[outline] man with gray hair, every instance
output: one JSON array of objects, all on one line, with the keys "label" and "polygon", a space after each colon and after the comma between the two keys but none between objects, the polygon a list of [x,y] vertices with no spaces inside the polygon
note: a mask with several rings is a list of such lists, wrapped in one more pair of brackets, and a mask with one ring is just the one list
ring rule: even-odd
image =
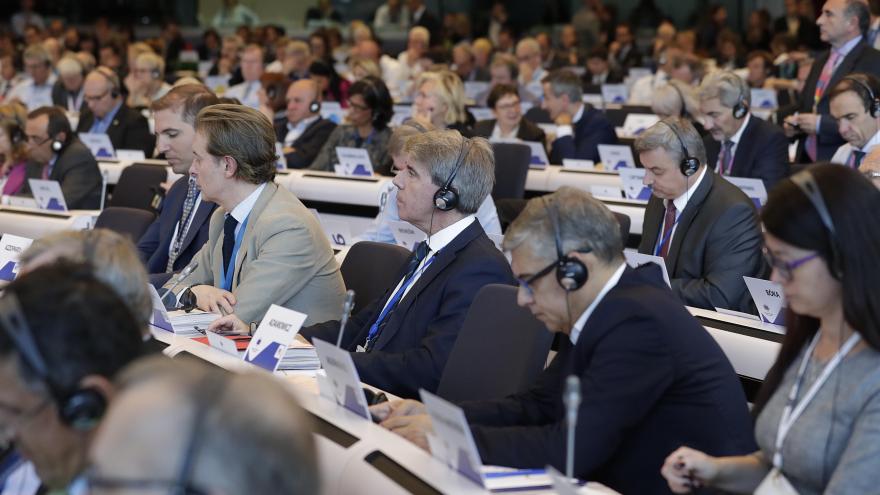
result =
[{"label": "man with gray hair", "polygon": [[83,110],[85,100],[84,99],[83,88],[86,71],[81,61],[75,55],[67,55],[60,59],[56,66],[59,77],[52,89],[52,101],[55,106],[60,106],[70,113],[77,114]]},{"label": "man with gray hair", "polygon": [[24,67],[28,78],[13,87],[7,96],[7,100],[17,100],[21,102],[31,111],[40,107],[52,105],[52,89],[56,78],[52,72],[50,53],[40,44],[33,44],[26,48],[23,54]]},{"label": "man with gray hair", "polygon": [[[402,397],[417,397],[421,388],[435,393],[447,360],[473,298],[484,285],[496,283],[514,284],[507,260],[486,235],[475,214],[493,186],[495,162],[491,146],[484,138],[466,139],[456,131],[443,130],[416,134],[405,141],[402,152],[394,156],[396,175],[393,181],[398,190],[396,203],[400,219],[408,222],[429,237],[418,244],[413,255],[399,273],[398,283],[351,318],[343,332],[342,347],[350,351],[362,381]],[[340,329],[340,321],[328,321],[302,329],[300,334],[307,338],[336,342]],[[209,328],[242,329],[241,322],[225,316]]]},{"label": "man with gray hair", "polygon": [[639,252],[664,258],[673,290],[686,305],[706,309],[722,308],[745,312],[755,312],[742,276],[761,278],[766,272],[761,252],[762,237],[754,204],[740,189],[720,177],[706,165],[706,152],[701,138],[691,123],[683,118],[669,118],[660,121],[642,133],[634,144],[645,170],[644,184],[653,190],[646,209]]},{"label": "man with gray hair", "polygon": [[518,82],[530,92],[537,95],[541,94],[542,84],[547,72],[542,66],[541,46],[536,39],[529,37],[521,40],[516,44],[515,54],[519,67],[519,75]]},{"label": "man with gray hair", "polygon": [[[559,334],[559,350],[552,362],[526,391],[495,400],[461,402],[483,463],[522,468],[542,468],[549,464],[561,470],[566,466],[566,414],[562,402],[568,376],[579,376],[581,402],[578,408],[573,473],[577,478],[598,481],[622,493],[664,493],[668,491],[656,467],[667,456],[668,445],[680,438],[716,450],[747,454],[754,445],[744,394],[733,369],[719,346],[667,288],[656,265],[628,268],[623,260],[623,245],[617,221],[607,208],[587,192],[564,186],[551,195],[532,199],[505,234],[504,249],[510,253],[513,272],[519,281],[518,304],[527,308],[553,332]],[[381,425],[428,449],[425,433],[431,427],[423,405],[415,401],[397,401],[372,407],[372,413],[383,421]]]},{"label": "man with gray hair", "polygon": [[704,127],[711,134],[703,139],[707,154],[707,165],[713,167],[717,175],[761,179],[768,191],[780,180],[789,174],[788,151],[788,141],[781,128],[750,113],[751,101],[749,88],[746,82],[732,71],[718,71],[711,74],[704,79],[698,90]]},{"label": "man with gray hair", "polygon": [[557,126],[556,137],[552,143],[549,159],[552,164],[561,164],[563,159],[584,159],[599,162],[598,144],[617,144],[617,138],[613,126],[602,112],[582,102],[582,82],[576,74],[568,70],[555,70],[542,80],[544,99],[541,107],[546,110]]},{"label": "man with gray hair", "polygon": [[135,363],[122,372],[118,381],[120,395],[112,404],[90,451],[91,469],[86,476],[87,484],[94,494],[105,489],[121,491],[143,489],[147,480],[150,487],[173,493],[257,493],[310,494],[321,493],[320,477],[310,423],[292,393],[279,381],[267,374],[254,372],[233,374],[194,360],[177,360],[155,357]]}]

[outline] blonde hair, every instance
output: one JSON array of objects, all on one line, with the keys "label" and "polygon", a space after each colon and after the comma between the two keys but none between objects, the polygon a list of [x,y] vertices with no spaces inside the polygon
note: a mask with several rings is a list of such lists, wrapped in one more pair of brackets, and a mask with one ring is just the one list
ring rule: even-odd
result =
[{"label": "blonde hair", "polygon": [[447,106],[447,110],[444,116],[444,122],[448,125],[466,121],[467,117],[465,106],[465,98],[464,87],[462,82],[458,75],[448,70],[442,70],[422,73],[418,78],[416,86],[417,90],[426,82],[430,82],[434,83],[434,92],[438,99]]},{"label": "blonde hair", "polygon": [[165,72],[165,62],[163,58],[152,52],[145,52],[138,55],[135,62],[136,65],[142,64],[146,64],[149,70],[158,70],[159,74],[158,80],[164,78]]},{"label": "blonde hair", "polygon": [[27,141],[24,127],[27,116],[27,110],[25,106],[16,100],[0,106],[0,127],[7,135],[10,141],[12,152],[11,158],[14,163],[27,159]]},{"label": "blonde hair", "polygon": [[358,57],[352,60],[350,64],[350,68],[352,73],[354,73],[356,68],[361,67],[367,74],[363,77],[369,76],[373,76],[381,79],[381,70],[376,62],[370,59]]}]

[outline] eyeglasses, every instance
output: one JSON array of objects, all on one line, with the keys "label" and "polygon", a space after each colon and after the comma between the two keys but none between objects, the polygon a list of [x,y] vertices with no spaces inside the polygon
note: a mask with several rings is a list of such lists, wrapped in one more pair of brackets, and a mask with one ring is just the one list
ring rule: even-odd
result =
[{"label": "eyeglasses", "polygon": [[505,111],[514,109],[519,108],[520,103],[521,102],[517,101],[515,102],[504,104],[497,104],[495,108],[497,112],[498,111]]},{"label": "eyeglasses", "polygon": [[45,137],[41,136],[31,135],[27,135],[26,138],[29,143],[39,147],[47,142],[52,138],[49,136]]},{"label": "eyeglasses", "polygon": [[775,257],[770,250],[765,247],[763,249],[763,255],[769,266],[778,272],[781,278],[786,281],[791,281],[793,277],[793,271],[804,264],[813,259],[818,257],[819,253],[813,253],[789,262],[781,260]]},{"label": "eyeglasses", "polygon": [[370,107],[363,105],[355,103],[350,99],[348,101],[349,108],[357,110],[360,111],[365,111],[370,110]]},{"label": "eyeglasses", "polygon": [[88,95],[84,95],[83,98],[86,102],[94,102],[99,101],[107,96],[111,91],[107,91],[99,95],[90,96]]},{"label": "eyeglasses", "polygon": [[45,397],[35,406],[27,410],[22,410],[7,406],[3,406],[10,411],[11,419],[3,422],[0,426],[0,441],[4,442],[13,440],[22,429],[24,428],[48,406],[53,401],[49,398]]},{"label": "eyeglasses", "polygon": [[545,276],[553,270],[558,264],[557,260],[552,262],[552,263],[543,268],[535,274],[525,279],[519,278],[516,279],[519,285],[519,289],[525,290],[530,299],[534,299],[534,291],[531,285],[532,284],[539,279]]},{"label": "eyeglasses", "polygon": [[174,494],[193,495],[208,495],[205,491],[195,487],[188,483],[182,483],[178,481],[165,479],[151,479],[147,478],[131,479],[103,476],[97,473],[94,466],[87,468],[84,474],[88,494],[95,495],[102,493],[115,493],[119,491],[163,491]]}]

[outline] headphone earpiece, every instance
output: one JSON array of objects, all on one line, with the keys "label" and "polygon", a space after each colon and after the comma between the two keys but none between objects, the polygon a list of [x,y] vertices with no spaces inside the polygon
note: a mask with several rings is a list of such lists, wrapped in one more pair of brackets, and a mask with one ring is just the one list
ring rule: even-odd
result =
[{"label": "headphone earpiece", "polygon": [[733,116],[738,120],[743,119],[747,114],[749,110],[749,107],[745,100],[741,98],[734,106],[732,110]]},{"label": "headphone earpiece", "polygon": [[58,412],[61,420],[72,428],[79,431],[87,431],[92,429],[97,426],[106,411],[107,405],[107,401],[103,394],[94,388],[87,387],[79,389],[58,401]]},{"label": "headphone earpiece", "polygon": [[472,145],[472,140],[463,137],[463,139],[459,155],[454,167],[448,178],[440,189],[435,192],[433,199],[435,208],[441,211],[450,211],[454,209],[458,206],[460,199],[457,191],[451,185],[459,170]]},{"label": "headphone earpiece", "polygon": [[59,152],[63,149],[64,145],[65,144],[61,141],[57,139],[53,139],[52,143],[51,144],[51,148],[55,153]]},{"label": "headphone earpiece", "polygon": [[660,120],[659,122],[667,126],[677,138],[683,151],[684,157],[680,163],[679,166],[681,172],[684,176],[689,177],[693,176],[699,169],[701,164],[698,158],[695,157],[690,154],[681,136],[673,126],[664,120]]},{"label": "headphone earpiece", "polygon": [[158,68],[155,68],[151,70],[150,74],[153,79],[160,79],[161,75],[161,74]]},{"label": "headphone earpiece", "polygon": [[831,215],[824,200],[820,189],[815,179],[809,169],[804,170],[791,176],[790,179],[806,196],[817,212],[823,225],[828,233],[830,242],[831,254],[831,259],[828,264],[833,277],[838,280],[842,279],[844,274],[843,265],[843,259],[840,252],[835,229]]},{"label": "headphone earpiece", "polygon": [[589,278],[589,273],[585,264],[581,261],[572,257],[566,256],[562,249],[562,244],[557,210],[548,197],[543,197],[546,209],[550,218],[553,230],[557,257],[555,276],[558,283],[566,292],[571,292],[579,289],[585,285]]},{"label": "headphone earpiece", "polygon": [[868,84],[862,81],[858,78],[850,75],[843,78],[852,82],[864,89],[868,97],[866,100],[863,95],[861,95],[869,113],[873,119],[880,117],[880,100]]},{"label": "headphone earpiece", "polygon": [[313,100],[311,104],[309,106],[309,111],[314,114],[319,113],[321,109],[321,102],[317,100]]}]

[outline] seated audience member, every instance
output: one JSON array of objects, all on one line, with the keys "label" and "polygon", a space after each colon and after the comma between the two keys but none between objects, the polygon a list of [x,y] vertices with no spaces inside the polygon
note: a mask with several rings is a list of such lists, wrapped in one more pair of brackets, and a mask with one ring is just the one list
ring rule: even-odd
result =
[{"label": "seated audience member", "polygon": [[374,13],[373,28],[378,31],[384,30],[395,31],[404,31],[409,27],[410,17],[409,7],[401,0],[388,0],[378,7]]},{"label": "seated audience member", "polygon": [[266,116],[273,123],[273,127],[278,125],[286,123],[286,94],[290,84],[290,80],[283,75],[278,73],[274,73],[264,72],[260,79],[260,88],[258,91],[258,110]]},{"label": "seated audience member", "polygon": [[293,81],[309,77],[309,68],[313,60],[310,48],[308,44],[300,40],[290,40],[281,52],[277,63],[269,64],[273,67],[268,71],[280,72]]},{"label": "seated audience member", "polygon": [[13,88],[23,81],[25,76],[19,72],[16,62],[16,58],[14,54],[6,52],[7,53],[0,53],[0,102],[8,102],[8,96]]},{"label": "seated audience member", "polygon": [[62,260],[78,264],[84,264],[91,269],[96,278],[115,291],[128,306],[139,323],[147,352],[159,352],[164,347],[152,338],[148,325],[152,315],[152,301],[148,286],[148,279],[145,270],[139,265],[136,248],[127,237],[106,229],[62,231],[35,240],[20,256],[18,276],[22,276],[40,267]]},{"label": "seated audience member", "polygon": [[681,58],[681,50],[676,46],[667,44],[662,47],[657,54],[658,66],[654,74],[645,76],[636,80],[630,90],[628,103],[631,105],[650,105],[655,91],[660,87],[666,84],[670,80],[672,69],[672,58]]},{"label": "seated audience member", "polygon": [[457,130],[466,137],[472,135],[473,117],[465,108],[465,96],[463,83],[455,74],[447,70],[442,70],[435,72],[425,72],[418,79],[416,83],[416,90],[412,110],[413,117],[426,120],[439,129],[450,129]]},{"label": "seated audience member", "polygon": [[321,99],[316,82],[310,79],[302,79],[290,84],[286,96],[287,105],[285,122],[281,125],[276,123],[275,128],[277,141],[282,143],[284,155],[288,168],[306,168],[314,161],[326,141],[337,126],[331,120],[322,118],[320,114],[320,105]]},{"label": "seated audience member", "polygon": [[748,455],[725,457],[703,452],[692,444],[670,453],[661,471],[673,492],[684,493],[706,487],[713,492],[758,493],[760,482],[774,493],[874,493],[877,489],[877,460],[880,455],[880,435],[877,428],[880,403],[880,297],[874,288],[880,272],[872,253],[880,252],[880,219],[864,213],[880,209],[880,195],[870,182],[851,169],[825,163],[813,166],[781,182],[771,193],[761,213],[764,229],[765,255],[773,268],[772,280],[782,285],[788,307],[785,335],[777,359],[764,381],[752,412],[756,419],[754,431],[759,449]]},{"label": "seated audience member", "polygon": [[374,168],[380,168],[388,160],[387,145],[391,132],[388,123],[393,115],[392,100],[387,88],[382,80],[372,77],[367,77],[351,85],[349,96],[349,104],[347,112],[347,124],[340,125],[333,130],[309,168],[315,170],[333,171],[338,161],[336,147],[348,147],[363,148],[367,150]]},{"label": "seated audience member", "polygon": [[488,71],[485,67],[477,67],[473,48],[470,43],[466,41],[462,41],[454,46],[452,52],[454,71],[460,78],[464,82],[471,82],[475,81],[482,82],[488,82],[491,77]]},{"label": "seated audience member", "polygon": [[76,56],[69,55],[60,59],[56,67],[59,76],[52,89],[52,101],[53,105],[63,107],[67,112],[78,114],[85,109],[85,104],[83,86],[87,72],[82,63]]},{"label": "seated audience member", "polygon": [[586,61],[586,66],[587,70],[582,77],[583,85],[583,89],[584,93],[600,94],[602,84],[619,84],[623,83],[623,73],[617,68],[612,66],[609,60],[607,50],[602,46],[597,45],[589,51]]},{"label": "seated audience member", "polygon": [[324,61],[316,60],[309,65],[309,75],[319,86],[323,101],[338,102],[342,108],[348,108],[348,100],[349,90],[351,83],[338,75],[332,65]]},{"label": "seated audience member", "polygon": [[[667,83],[659,87],[655,90],[652,98],[651,106],[652,112],[662,119],[670,117],[682,117],[687,118],[697,127],[698,131],[702,128],[702,124],[698,126],[697,116],[701,115],[698,98],[693,87],[676,80],[672,80]],[[700,132],[701,136],[705,133]]]},{"label": "seated audience member", "polygon": [[635,42],[635,37],[631,26],[627,23],[621,22],[616,25],[614,41],[609,44],[610,61],[623,72],[627,71],[633,67],[638,67],[642,61],[642,56]]},{"label": "seated audience member", "polygon": [[[358,42],[356,46],[352,49],[352,59],[370,61],[374,62],[378,68],[380,74],[374,74],[371,72],[367,75],[375,75],[383,80],[386,84],[391,95],[397,100],[403,99],[409,96],[403,93],[404,90],[409,90],[408,86],[404,88],[398,86],[398,82],[401,78],[398,74],[401,70],[399,62],[395,59],[386,54],[383,54],[379,45],[374,39],[365,39]],[[355,66],[352,64],[351,69],[354,73]],[[360,77],[355,80],[360,80],[364,77]]]},{"label": "seated audience member", "polygon": [[28,142],[25,132],[25,126],[27,111],[23,104],[16,101],[0,106],[0,161],[0,177],[5,179],[2,190],[2,195],[17,195],[22,188],[26,180],[26,165],[28,156],[27,147]]},{"label": "seated audience member", "polygon": [[686,305],[707,309],[720,308],[752,312],[752,303],[742,276],[761,278],[764,273],[764,265],[761,256],[761,234],[754,203],[737,187],[722,178],[706,165],[706,155],[703,143],[693,126],[685,119],[671,118],[659,122],[642,133],[636,140],[634,147],[646,171],[643,183],[653,189],[645,213],[642,239],[638,252],[664,257],[673,290]]},{"label": "seated audience member", "polygon": [[[359,240],[382,242],[395,244],[396,242],[392,229],[392,223],[400,221],[397,203],[398,188],[394,187],[380,204],[380,212],[374,220],[369,228],[358,236]],[[403,150],[406,140],[415,135],[436,130],[434,126],[427,122],[409,119],[395,129],[389,141],[388,152],[393,161],[400,163],[404,160]],[[493,198],[489,193],[480,205],[475,215],[486,233],[500,236],[502,232],[501,227]]]},{"label": "seated audience member", "polygon": [[582,91],[580,78],[569,70],[559,70],[551,73],[544,79],[543,86],[544,99],[541,107],[546,110],[557,126],[556,136],[551,144],[550,163],[561,164],[564,158],[585,159],[599,162],[598,144],[617,144],[617,139],[614,128],[602,112],[582,102]]},{"label": "seated audience member", "polygon": [[27,47],[22,55],[25,71],[28,77],[13,87],[6,96],[6,101],[17,100],[24,104],[31,111],[43,106],[52,106],[52,91],[55,79],[52,69],[50,54],[41,44],[35,44]]},{"label": "seated audience member", "polygon": [[719,71],[708,75],[703,81],[698,91],[703,124],[710,135],[703,138],[707,156],[707,163],[718,175],[761,179],[768,191],[780,180],[789,174],[788,141],[781,128],[752,114],[750,89],[744,80],[732,72]]},{"label": "seated audience member", "polygon": [[260,88],[260,78],[264,72],[263,60],[264,52],[262,47],[255,44],[251,44],[246,47],[241,56],[241,73],[243,78],[242,82],[231,87],[225,92],[224,96],[237,99],[244,105],[254,109],[259,108],[258,92]]},{"label": "seated audience member", "polygon": [[[549,464],[562,471],[566,464],[566,422],[562,396],[569,375],[579,376],[582,401],[578,407],[573,476],[598,481],[622,493],[665,493],[663,478],[656,473],[670,443],[685,441],[724,456],[753,451],[747,402],[734,370],[713,337],[691,316],[665,284],[657,266],[649,265],[635,269],[625,266],[618,222],[606,206],[585,192],[565,186],[551,195],[533,199],[508,230],[503,241],[519,283],[518,304],[525,306],[554,333],[560,334],[559,352],[529,389],[502,399],[461,402],[483,463],[521,468],[541,468]],[[397,401],[372,407],[372,413],[383,420],[382,425],[427,449],[425,434],[431,423],[422,405],[414,401]]]},{"label": "seated audience member", "polygon": [[[93,469],[87,475],[88,485],[95,490],[143,487],[143,480],[175,480],[162,485],[165,489],[190,493],[262,493],[313,494],[321,492],[320,475],[311,424],[292,393],[283,383],[262,372],[230,373],[194,360],[170,360],[157,357],[141,361],[123,370],[118,380],[119,394],[110,407],[90,450],[89,460]],[[187,471],[180,473],[184,457],[190,461]]]},{"label": "seated audience member", "polygon": [[28,272],[6,286],[0,302],[0,393],[0,403],[4,404],[2,418],[5,440],[13,443],[19,456],[26,462],[19,469],[23,473],[21,486],[40,486],[37,490],[16,489],[16,495],[51,492],[72,493],[82,492],[88,451],[106,408],[114,394],[113,379],[122,368],[143,354],[141,326],[128,307],[114,291],[96,279],[87,267],[60,262]]},{"label": "seated audience member", "polygon": [[152,156],[156,141],[150,130],[146,118],[138,111],[125,105],[118,77],[114,72],[105,67],[98,67],[86,77],[83,92],[88,111],[84,111],[80,117],[75,132],[106,134],[115,149],[140,150],[148,157]]},{"label": "seated audience member", "polygon": [[414,83],[423,72],[430,61],[425,63],[431,41],[431,34],[424,26],[414,26],[409,31],[407,41],[407,48],[399,54],[396,60],[397,62],[396,80],[389,83],[393,85],[398,89],[401,95],[405,95],[410,94],[412,89],[417,89],[417,86],[412,86]]},{"label": "seated audience member", "polygon": [[127,101],[127,105],[133,108],[148,108],[152,102],[167,94],[171,87],[165,80],[165,60],[160,56],[150,51],[138,55],[135,60],[135,64],[131,69],[131,83],[128,87],[129,93]]},{"label": "seated audience member", "polygon": [[519,72],[518,65],[516,59],[513,55],[501,53],[497,53],[492,57],[492,61],[489,67],[490,79],[490,87],[483,92],[477,95],[475,99],[476,103],[481,106],[487,106],[487,100],[492,88],[499,84],[512,84],[517,86],[519,95],[521,101],[529,104],[536,105],[540,103],[540,93],[533,94],[517,81]]},{"label": "seated audience member", "polygon": [[[559,36],[559,48],[550,51],[549,56],[549,63],[545,63],[545,67],[552,69],[558,69],[568,67],[584,66],[585,60],[585,54],[583,49],[583,45],[579,43],[578,34],[573,25],[567,24],[562,26]],[[607,51],[605,57],[607,60]]]},{"label": "seated audience member", "polygon": [[339,269],[328,240],[316,219],[292,193],[273,182],[275,171],[275,136],[270,121],[257,111],[240,105],[219,104],[203,108],[196,117],[191,171],[204,200],[215,202],[220,206],[211,217],[208,241],[193,258],[198,264],[189,276],[183,278],[174,290],[183,306],[195,306],[205,311],[235,313],[247,322],[259,321],[272,303],[308,314],[307,322],[325,321],[338,316],[344,295],[344,288]]},{"label": "seated audience member", "polygon": [[847,165],[852,168],[859,169],[865,155],[880,144],[880,106],[875,95],[880,95],[880,81],[876,76],[865,73],[858,73],[845,76],[829,91],[830,111],[831,117],[837,121],[840,134],[847,142],[838,148],[830,162]]},{"label": "seated audience member", "polygon": [[193,156],[194,125],[197,114],[204,108],[219,103],[218,98],[204,86],[192,84],[174,88],[167,94],[152,103],[151,108],[154,117],[158,152],[163,154],[174,173],[182,175],[168,190],[159,208],[158,215],[137,243],[138,252],[150,276],[150,282],[159,289],[175,273],[186,267],[208,239],[210,218],[217,205],[202,197],[197,181],[190,174]]},{"label": "seated audience member", "polygon": [[520,100],[516,86],[507,84],[499,84],[492,88],[487,102],[496,118],[477,122],[473,129],[473,134],[482,137],[492,140],[505,139],[513,139],[525,141],[539,142],[543,145],[545,141],[545,134],[543,130],[527,119],[523,117]]},{"label": "seated audience member", "polygon": [[350,60],[349,65],[352,82],[356,82],[368,76],[380,78],[382,77],[382,73],[377,63],[369,59],[358,57]]},{"label": "seated audience member", "polygon": [[542,66],[541,50],[538,42],[533,38],[524,38],[517,43],[515,52],[517,61],[519,65],[519,73],[518,82],[533,94],[540,95],[542,91],[542,84],[547,72]]},{"label": "seated audience member", "polygon": [[[68,209],[96,209],[100,208],[103,183],[100,170],[94,157],[87,147],[74,135],[64,111],[57,107],[42,107],[28,114],[25,128],[27,143],[28,162],[26,172],[26,179],[44,179],[58,181]],[[25,180],[19,194],[31,194],[29,183]]]},{"label": "seated audience member", "polygon": [[[400,282],[351,318],[343,334],[342,347],[350,351],[360,377],[364,382],[403,397],[416,397],[420,388],[435,392],[444,367],[474,296],[485,284],[513,282],[506,259],[487,236],[473,214],[491,190],[494,180],[494,158],[488,142],[480,138],[468,139],[453,131],[435,131],[413,136],[406,140],[402,153],[395,165],[398,172],[393,182],[399,190],[396,202],[400,217],[428,235],[428,241],[420,243],[401,273]],[[300,334],[307,338],[335,342],[340,331],[340,321],[334,320],[303,328]],[[247,327],[231,315],[212,323],[210,329],[232,328],[237,331]],[[452,199],[438,207],[434,196]]]}]

